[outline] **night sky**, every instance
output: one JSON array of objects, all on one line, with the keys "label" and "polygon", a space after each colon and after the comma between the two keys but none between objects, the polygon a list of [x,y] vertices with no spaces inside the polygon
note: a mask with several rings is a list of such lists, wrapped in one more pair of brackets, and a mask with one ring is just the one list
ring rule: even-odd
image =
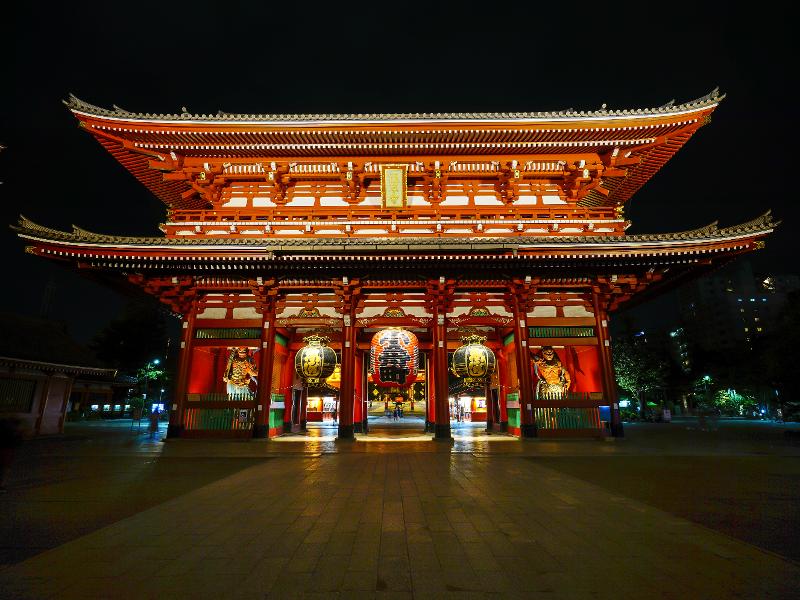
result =
[{"label": "night sky", "polygon": [[67,229],[72,223],[102,233],[155,235],[166,208],[78,126],[61,102],[70,92],[95,105],[145,112],[179,112],[184,105],[193,113],[400,112],[521,111],[543,110],[654,107],[675,99],[680,102],[702,96],[718,85],[727,96],[711,120],[629,203],[625,215],[635,223],[628,233],[681,231],[719,220],[722,226],[748,220],[770,208],[784,223],[763,250],[750,258],[756,268],[796,273],[794,237],[798,211],[790,142],[797,135],[797,101],[792,92],[797,70],[797,6],[774,16],[667,3],[673,10],[657,11],[655,3],[640,3],[634,16],[621,6],[594,4],[591,10],[556,3],[550,14],[531,3],[483,3],[471,10],[467,4],[390,3],[386,8],[358,3],[327,3],[324,11],[299,1],[255,9],[256,3],[139,3],[103,3],[94,6],[19,4],[1,43],[5,45],[0,141],[1,249],[6,260],[5,293],[0,296],[0,310],[38,315],[48,281],[55,285],[49,317],[65,320],[74,336],[84,341],[117,314],[125,302],[117,294],[23,251],[23,244],[6,228],[21,213],[44,225]]}]

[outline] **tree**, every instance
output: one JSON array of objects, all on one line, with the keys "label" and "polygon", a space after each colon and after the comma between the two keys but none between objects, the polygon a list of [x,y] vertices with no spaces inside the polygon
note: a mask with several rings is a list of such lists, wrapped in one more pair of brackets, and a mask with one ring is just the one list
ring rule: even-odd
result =
[{"label": "tree", "polygon": [[754,398],[750,395],[746,393],[742,394],[733,389],[717,390],[714,399],[714,403],[719,410],[720,414],[728,416],[751,416],[753,412],[757,410],[758,406]]},{"label": "tree", "polygon": [[629,392],[639,403],[642,417],[647,416],[647,408],[645,395],[647,391],[664,387],[669,370],[668,362],[650,347],[646,342],[635,337],[631,339],[623,339],[616,342],[613,347],[613,357],[615,377],[619,387]]},{"label": "tree", "polygon": [[161,368],[159,368],[160,360],[156,359],[155,361],[151,361],[137,371],[137,377],[142,387],[141,392],[146,395],[147,401],[148,403],[152,404],[154,395],[149,395],[150,386],[150,382],[156,382],[157,387],[159,384],[163,385],[165,380],[165,371]]}]

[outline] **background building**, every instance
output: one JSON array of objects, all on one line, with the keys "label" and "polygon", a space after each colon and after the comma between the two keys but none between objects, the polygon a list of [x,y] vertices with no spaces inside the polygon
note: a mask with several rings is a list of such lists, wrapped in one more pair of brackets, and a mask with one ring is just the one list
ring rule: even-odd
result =
[{"label": "background building", "polygon": [[793,275],[762,273],[754,273],[750,261],[743,261],[731,265],[717,272],[695,280],[679,289],[678,293],[681,320],[687,337],[695,347],[706,353],[737,352],[743,349],[752,350],[755,343],[773,330],[777,319],[787,300],[788,293],[800,289],[800,277]]},{"label": "background building", "polygon": [[115,370],[103,368],[98,360],[84,348],[73,341],[62,324],[44,319],[4,313],[0,313],[0,330],[4,331],[0,339],[0,417],[13,417],[20,420],[25,436],[61,433],[67,413],[94,405],[98,414],[111,414],[117,406],[118,417],[124,410],[124,391],[114,384]]}]

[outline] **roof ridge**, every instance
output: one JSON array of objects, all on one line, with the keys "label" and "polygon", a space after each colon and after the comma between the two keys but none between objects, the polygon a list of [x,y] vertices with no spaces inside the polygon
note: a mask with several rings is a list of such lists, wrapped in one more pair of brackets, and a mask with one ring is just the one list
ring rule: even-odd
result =
[{"label": "roof ridge", "polygon": [[192,114],[183,106],[180,113],[144,113],[125,110],[113,103],[113,109],[103,108],[85,101],[70,93],[64,103],[71,111],[84,112],[97,116],[146,120],[193,121],[273,121],[286,122],[309,121],[350,121],[355,122],[407,120],[437,121],[446,120],[507,120],[530,119],[616,117],[663,114],[703,108],[721,102],[725,97],[716,86],[712,91],[698,98],[675,105],[674,99],[658,107],[608,110],[604,103],[600,110],[578,111],[571,108],[559,111],[509,112],[407,113],[310,114],[306,113],[288,114],[254,114],[232,113],[220,110],[212,114]]}]

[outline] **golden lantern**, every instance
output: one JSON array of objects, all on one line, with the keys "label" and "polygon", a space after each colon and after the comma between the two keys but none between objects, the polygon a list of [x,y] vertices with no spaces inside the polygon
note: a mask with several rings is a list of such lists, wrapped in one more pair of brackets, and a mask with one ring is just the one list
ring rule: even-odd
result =
[{"label": "golden lantern", "polygon": [[496,358],[494,352],[483,344],[487,337],[477,335],[472,335],[462,338],[462,346],[455,350],[452,356],[451,369],[454,374],[462,379],[465,387],[476,388],[485,386],[496,369]]},{"label": "golden lantern", "polygon": [[327,345],[329,338],[317,335],[313,335],[303,338],[307,345],[298,351],[295,357],[295,371],[307,386],[319,386],[333,373],[338,361],[334,350]]}]

